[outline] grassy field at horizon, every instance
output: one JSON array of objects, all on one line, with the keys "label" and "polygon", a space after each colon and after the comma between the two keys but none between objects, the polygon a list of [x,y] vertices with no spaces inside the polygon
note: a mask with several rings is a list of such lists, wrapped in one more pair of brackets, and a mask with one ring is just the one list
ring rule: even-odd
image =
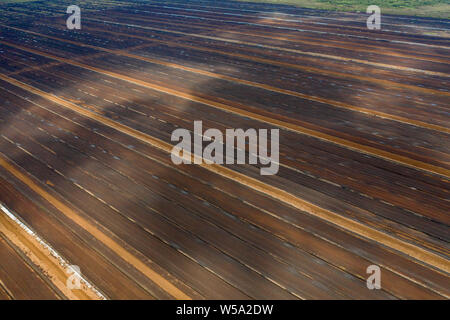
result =
[{"label": "grassy field at horizon", "polygon": [[5,3],[15,3],[24,2],[39,1],[37,0],[0,0],[0,4]]},{"label": "grassy field at horizon", "polygon": [[292,5],[305,8],[320,9],[338,11],[358,11],[365,12],[368,5],[376,5],[380,6],[382,13],[391,14],[408,15],[430,17],[450,19],[450,0],[381,0],[336,0],[332,1],[326,0],[238,0],[245,2],[255,2],[281,4]]},{"label": "grassy field at horizon", "polygon": [[[450,19],[450,0],[332,0],[247,0],[236,0],[243,2],[252,2],[267,3],[291,5],[304,8],[351,12],[364,12],[369,5],[378,5],[381,9],[382,13],[398,15],[405,15],[440,18]],[[0,4],[39,1],[37,0],[0,0]],[[143,2],[147,2],[144,0],[139,0],[135,3]],[[147,1],[150,2],[156,1]]]}]

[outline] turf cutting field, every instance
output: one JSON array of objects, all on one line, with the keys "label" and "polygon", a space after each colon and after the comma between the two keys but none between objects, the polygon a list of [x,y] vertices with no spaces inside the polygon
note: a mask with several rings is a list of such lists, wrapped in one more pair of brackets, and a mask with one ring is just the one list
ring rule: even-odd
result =
[{"label": "turf cutting field", "polygon": [[[329,12],[283,6],[227,1],[80,1],[82,30],[68,30],[66,26],[68,0],[0,4],[0,202],[4,210],[0,212],[0,299],[446,299],[450,298],[450,20],[382,15],[382,31],[366,29],[367,14]],[[280,129],[280,167],[277,176],[260,176],[258,165],[174,165],[171,160],[171,133],[178,128],[192,129],[195,120],[202,120],[204,128]],[[65,287],[66,271],[56,259],[78,266],[86,282],[83,289],[70,290]],[[373,264],[381,268],[381,289],[367,289],[367,268]],[[27,234],[17,221],[35,234]]]}]

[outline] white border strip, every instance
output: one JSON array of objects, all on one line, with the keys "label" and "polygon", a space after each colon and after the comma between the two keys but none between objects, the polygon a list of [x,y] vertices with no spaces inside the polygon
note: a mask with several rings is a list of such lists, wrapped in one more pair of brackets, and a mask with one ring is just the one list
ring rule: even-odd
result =
[{"label": "white border strip", "polygon": [[74,268],[72,268],[70,263],[69,263],[55,250],[43,240],[33,231],[27,226],[18,218],[12,213],[0,202],[0,209],[12,220],[23,230],[33,238],[41,245],[50,252],[51,255],[58,260],[61,266],[66,269],[72,270],[88,288],[92,290],[101,300],[107,300],[107,298],[100,292],[85,278],[84,278],[82,274],[77,272]]}]

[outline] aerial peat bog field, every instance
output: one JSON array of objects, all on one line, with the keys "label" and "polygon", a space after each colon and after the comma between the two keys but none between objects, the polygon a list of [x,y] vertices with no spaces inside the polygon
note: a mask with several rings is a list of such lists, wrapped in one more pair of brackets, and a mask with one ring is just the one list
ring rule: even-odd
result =
[{"label": "aerial peat bog field", "polygon": [[[0,299],[445,299],[450,297],[450,78],[450,20],[382,15],[382,30],[368,30],[365,13],[340,13],[276,5],[227,1],[77,1],[81,11],[81,30],[69,30],[66,25],[68,0],[0,4],[0,284]],[[194,132],[194,121],[202,121],[203,129],[279,129],[279,168],[275,175],[260,175],[261,164],[174,164],[171,158],[173,131],[182,128]],[[372,268],[379,268],[382,286],[369,288],[368,280]],[[73,289],[65,281],[70,274],[82,276],[81,286]],[[252,141],[243,147],[249,154]]]}]

